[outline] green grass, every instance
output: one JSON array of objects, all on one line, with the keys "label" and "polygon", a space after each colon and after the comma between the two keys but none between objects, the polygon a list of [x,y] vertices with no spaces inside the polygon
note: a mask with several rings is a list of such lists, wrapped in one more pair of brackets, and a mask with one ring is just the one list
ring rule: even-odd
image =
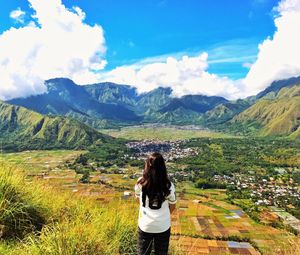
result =
[{"label": "green grass", "polygon": [[195,138],[207,137],[216,138],[223,138],[232,137],[232,136],[225,134],[217,132],[206,130],[187,130],[179,129],[175,127],[151,127],[135,126],[130,127],[124,127],[119,130],[113,129],[99,130],[103,133],[110,135],[114,137],[132,140],[154,139],[161,140],[177,140]]},{"label": "green grass", "polygon": [[34,195],[34,190],[32,185],[28,185],[24,190],[24,184],[19,174],[13,174],[14,168],[12,167],[2,166],[0,173],[0,214],[1,236],[3,238],[23,238],[27,232],[38,230],[40,230],[45,223],[48,217],[48,212],[39,202],[41,197]]}]

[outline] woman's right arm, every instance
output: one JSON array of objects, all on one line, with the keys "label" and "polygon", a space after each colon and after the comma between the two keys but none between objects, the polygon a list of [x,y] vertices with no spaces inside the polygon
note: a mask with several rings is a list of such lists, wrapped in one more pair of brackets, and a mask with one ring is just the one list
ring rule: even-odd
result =
[{"label": "woman's right arm", "polygon": [[140,177],[137,181],[137,183],[136,183],[134,188],[135,192],[135,198],[138,203],[140,202],[140,197],[142,189],[140,183],[139,185],[139,180],[141,179]]}]

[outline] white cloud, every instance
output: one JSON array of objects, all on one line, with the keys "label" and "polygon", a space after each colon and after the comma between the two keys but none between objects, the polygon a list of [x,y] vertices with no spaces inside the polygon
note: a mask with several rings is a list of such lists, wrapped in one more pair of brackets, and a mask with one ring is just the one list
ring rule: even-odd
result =
[{"label": "white cloud", "polygon": [[119,67],[102,76],[102,80],[109,80],[117,83],[133,85],[137,88],[140,93],[149,91],[158,87],[172,87],[174,96],[181,96],[187,94],[199,94],[224,96],[228,98],[235,98],[239,92],[237,86],[239,83],[238,81],[234,82],[226,77],[219,77],[216,75],[207,72],[208,62],[207,64],[208,53],[203,53],[195,57],[184,56],[179,60],[173,57],[169,57],[164,61],[154,63],[150,63],[142,65],[136,65]]},{"label": "white cloud", "polygon": [[105,41],[102,27],[98,25],[90,26],[84,22],[85,14],[79,7],[75,7],[71,10],[67,9],[60,0],[28,0],[31,7],[35,12],[33,19],[29,24],[17,29],[12,27],[0,35],[0,99],[7,99],[41,93],[46,89],[43,84],[44,80],[56,77],[68,77],[80,84],[88,82],[95,82],[99,79],[95,73],[104,68],[106,62],[103,58],[106,50],[105,45]]},{"label": "white cloud", "polygon": [[275,19],[275,24],[277,29],[272,38],[267,38],[263,43],[259,45],[259,51],[257,59],[251,67],[247,75],[244,80],[246,94],[251,95],[256,93],[264,89],[274,80],[284,79],[300,75],[300,52],[299,48],[300,42],[299,30],[300,18],[300,0],[285,0],[280,2],[276,10],[278,11],[278,15]]},{"label": "white cloud", "polygon": [[27,14],[19,8],[15,9],[17,10],[13,10],[10,14],[10,18],[14,19],[15,21],[20,23],[24,23],[25,14]]}]

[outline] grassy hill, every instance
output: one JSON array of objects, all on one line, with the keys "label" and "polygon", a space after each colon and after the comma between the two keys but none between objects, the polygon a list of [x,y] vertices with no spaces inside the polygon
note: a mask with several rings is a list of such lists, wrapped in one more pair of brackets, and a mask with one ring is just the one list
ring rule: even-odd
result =
[{"label": "grassy hill", "polygon": [[85,125],[75,120],[63,117],[58,117],[46,116],[22,107],[0,102],[0,140],[4,149],[9,150],[40,149],[63,148],[83,148],[92,144],[98,141],[97,143],[112,140],[109,137],[98,132],[92,128]]},{"label": "grassy hill", "polygon": [[251,129],[258,134],[263,136],[276,135],[288,135],[293,138],[300,138],[300,85],[296,85],[291,87],[285,87],[281,89],[278,92],[275,98],[264,97],[258,100],[257,102],[247,109],[233,118],[231,124],[236,124],[247,130]]},{"label": "grassy hill", "polygon": [[[115,189],[117,187],[126,187],[132,189],[135,180],[124,180],[121,175],[103,174],[110,179],[110,188],[95,182],[100,175],[87,185],[74,182],[74,178],[80,178],[66,169],[67,165],[61,165],[60,171],[54,171],[47,176],[53,178],[41,179],[30,179],[30,185],[28,185],[28,177],[24,176],[23,169],[5,163],[9,158],[18,161],[15,155],[9,155],[0,163],[0,255],[42,255],[77,254],[81,255],[102,254],[123,254],[132,255],[136,254],[138,205],[132,197],[124,201],[119,199],[123,192]],[[262,254],[281,254],[285,255],[298,254],[299,248],[299,239],[283,230],[279,230],[256,222],[243,213],[241,218],[235,219],[225,219],[234,212],[242,212],[241,208],[226,202],[226,196],[225,190],[205,190],[196,188],[192,182],[177,183],[178,199],[178,209],[172,218],[173,223],[170,255],[181,254],[190,254],[190,249],[186,246],[201,247],[194,250],[194,254],[206,249],[206,254],[217,250],[219,254],[241,254],[240,250],[230,250],[232,242],[238,246],[240,241],[249,242],[262,251]],[[24,157],[35,167],[34,161],[40,156],[34,153],[18,153],[17,157]],[[45,156],[50,160],[51,156],[40,154],[41,160],[45,165]],[[207,219],[208,223],[199,223],[193,218]],[[74,185],[65,187],[67,179]],[[195,225],[206,224],[199,230]],[[100,200],[99,197],[111,197],[106,200]],[[244,249],[242,254],[251,254]],[[289,246],[290,251],[285,249],[285,245]],[[97,196],[91,195],[99,191]],[[56,158],[54,153],[51,161]],[[73,192],[74,188],[81,191]],[[186,240],[191,240],[188,246]],[[252,248],[253,254],[258,254]],[[242,232],[245,228],[249,232]],[[179,243],[183,238],[184,242]],[[56,183],[60,179],[60,184]],[[210,229],[214,231],[208,233]],[[179,253],[179,249],[184,252]],[[32,158],[28,159],[29,154]]]},{"label": "grassy hill", "polygon": [[88,255],[121,254],[136,254],[136,216],[137,209],[134,201],[129,202],[115,201],[108,204],[98,204],[91,198],[79,196],[38,182],[33,180],[29,186],[25,180],[22,170],[5,164],[1,164],[0,169],[0,255],[43,255],[66,254]]}]

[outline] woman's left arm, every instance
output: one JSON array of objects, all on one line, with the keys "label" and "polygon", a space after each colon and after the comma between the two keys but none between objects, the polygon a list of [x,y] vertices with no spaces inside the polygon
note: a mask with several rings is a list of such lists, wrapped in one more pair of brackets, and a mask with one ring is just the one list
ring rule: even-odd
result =
[{"label": "woman's left arm", "polygon": [[176,192],[174,184],[172,182],[171,186],[170,193],[168,197],[169,206],[170,212],[171,214],[176,208],[176,203],[177,201],[176,196]]}]

